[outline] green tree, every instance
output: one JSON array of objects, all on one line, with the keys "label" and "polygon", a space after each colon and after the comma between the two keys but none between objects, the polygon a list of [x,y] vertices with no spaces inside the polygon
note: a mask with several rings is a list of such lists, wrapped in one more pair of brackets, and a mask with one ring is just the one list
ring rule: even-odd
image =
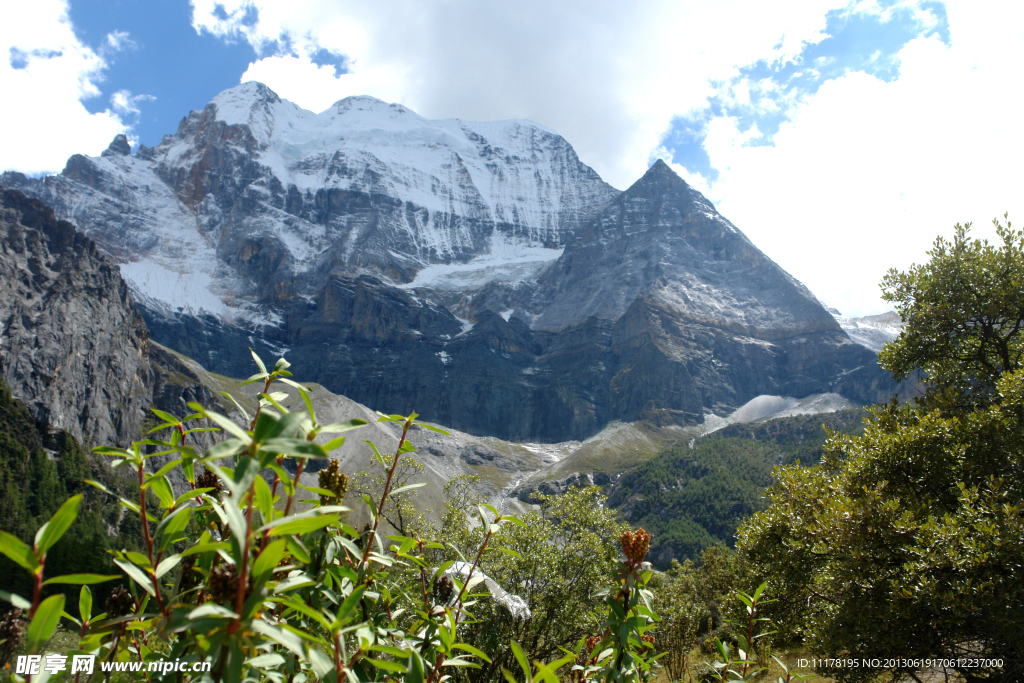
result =
[{"label": "green tree", "polygon": [[1009,219],[1003,226],[997,218],[993,224],[1003,245],[996,247],[983,240],[969,238],[970,223],[956,226],[952,243],[939,236],[929,253],[930,259],[926,264],[913,266],[905,273],[891,270],[882,281],[885,300],[894,304],[905,325],[903,333],[880,352],[880,363],[900,381],[918,369],[923,371],[928,385],[929,404],[958,409],[982,407],[996,399],[995,386],[1000,377],[1020,367],[1024,348],[1021,337],[1024,313],[1024,233],[1013,231]]},{"label": "green tree", "polygon": [[[531,660],[549,661],[560,656],[562,647],[572,650],[583,637],[601,635],[607,607],[598,591],[613,588],[616,563],[621,553],[619,538],[627,528],[605,504],[605,499],[597,487],[571,489],[561,496],[541,496],[541,509],[521,516],[524,525],[505,526],[492,538],[491,547],[496,551],[484,557],[482,570],[505,590],[522,598],[529,609],[529,615],[516,614],[497,602],[488,601],[476,606],[477,623],[467,626],[466,642],[490,654],[492,661],[464,673],[474,682],[503,681],[501,668],[514,669],[514,657],[506,645],[511,641],[518,642]],[[473,547],[474,533],[481,534],[482,529],[460,528],[460,507],[457,497],[450,508],[441,540],[465,547]],[[451,493],[462,489],[464,481],[459,481]]]},{"label": "green tree", "polygon": [[[770,507],[740,528],[739,541],[759,571],[769,577],[776,603],[766,607],[786,635],[805,638],[812,649],[825,656],[903,658],[888,671],[896,677],[920,678],[922,668],[913,659],[947,658],[965,680],[1012,681],[1024,676],[1024,515],[1024,372],[1019,367],[1023,312],[1020,301],[1024,256],[1021,234],[997,224],[1003,247],[968,239],[966,227],[958,227],[952,244],[937,239],[929,263],[905,273],[890,272],[883,283],[888,300],[896,302],[907,329],[880,354],[882,365],[899,377],[923,369],[929,383],[926,398],[913,404],[875,407],[862,436],[833,435],[821,464],[813,468],[784,467],[769,494]],[[827,672],[841,681],[868,680],[883,672],[869,668],[843,668]]]}]

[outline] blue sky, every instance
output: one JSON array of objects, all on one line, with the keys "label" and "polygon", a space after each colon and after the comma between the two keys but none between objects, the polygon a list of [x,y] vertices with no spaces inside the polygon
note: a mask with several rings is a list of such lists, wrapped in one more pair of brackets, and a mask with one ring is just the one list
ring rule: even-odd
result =
[{"label": "blue sky", "polygon": [[[97,84],[99,94],[82,101],[89,113],[100,113],[111,106],[111,97],[120,90],[143,96],[134,103],[140,113],[125,118],[135,136],[144,144],[153,146],[159,143],[163,135],[175,132],[179,120],[192,109],[200,109],[218,93],[237,84],[240,76],[257,56],[254,50],[245,40],[226,41],[206,33],[197,33],[190,21],[191,9],[187,0],[73,0],[69,5],[69,16],[76,35],[82,43],[99,52],[109,52],[103,77]],[[107,35],[126,33],[125,46],[113,53],[108,44]]]},{"label": "blue sky", "polygon": [[19,131],[0,144],[0,167],[35,174],[58,171],[72,153],[98,154],[119,131],[136,143],[157,145],[191,109],[200,109],[217,93],[244,80],[260,80],[299,105],[318,112],[348,94],[365,94],[403,103],[428,118],[532,119],[561,132],[604,178],[619,189],[630,185],[657,158],[662,158],[717,205],[750,239],[824,300],[848,314],[884,311],[876,284],[887,269],[920,261],[933,238],[959,221],[986,222],[1020,205],[1022,136],[1012,100],[1022,74],[1016,47],[1024,37],[1024,15],[1017,3],[916,0],[808,0],[780,3],[740,0],[645,0],[625,6],[612,0],[507,3],[331,0],[39,0],[7,9],[0,30],[0,87],[17,106],[0,111],[4,131]]},{"label": "blue sky", "polygon": [[719,175],[704,147],[709,122],[722,117],[736,117],[740,131],[756,133],[743,144],[750,146],[771,146],[781,125],[789,119],[794,102],[803,101],[817,93],[823,84],[854,71],[864,73],[884,82],[894,82],[900,75],[899,53],[911,40],[935,36],[948,46],[950,39],[948,19],[943,3],[923,2],[904,7],[893,1],[882,4],[884,13],[855,12],[846,7],[826,12],[825,37],[819,41],[805,43],[798,54],[760,60],[740,67],[732,78],[713,82],[716,93],[708,98],[707,106],[674,118],[670,130],[662,143],[675,162],[714,181]]}]

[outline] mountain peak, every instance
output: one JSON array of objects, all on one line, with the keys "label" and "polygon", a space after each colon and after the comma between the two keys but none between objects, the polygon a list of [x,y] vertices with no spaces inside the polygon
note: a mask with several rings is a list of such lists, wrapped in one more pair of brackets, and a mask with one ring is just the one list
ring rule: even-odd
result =
[{"label": "mountain peak", "polygon": [[117,134],[107,148],[101,153],[101,157],[119,156],[126,156],[131,154],[131,146],[124,134]]},{"label": "mountain peak", "polygon": [[255,81],[249,81],[220,92],[210,103],[215,107],[218,119],[229,124],[249,124],[253,111],[260,105],[264,106],[278,104],[282,102],[281,98],[265,84]]},{"label": "mountain peak", "polygon": [[673,184],[685,188],[690,187],[665,161],[659,158],[652,164],[641,178],[634,183],[634,186],[646,185],[652,182]]}]

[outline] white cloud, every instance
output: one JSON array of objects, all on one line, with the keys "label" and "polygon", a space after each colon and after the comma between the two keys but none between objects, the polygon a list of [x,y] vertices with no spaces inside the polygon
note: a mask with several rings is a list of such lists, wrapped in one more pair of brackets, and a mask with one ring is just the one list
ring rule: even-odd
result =
[{"label": "white cloud", "polygon": [[111,106],[116,113],[123,117],[136,117],[140,114],[140,110],[138,106],[138,102],[152,101],[157,98],[146,94],[133,95],[130,91],[122,89],[114,93],[110,99]]},{"label": "white cloud", "polygon": [[[608,0],[554,3],[526,0],[515,3],[481,3],[471,0],[431,3],[408,0],[369,4],[345,0],[227,0],[228,21],[215,17],[215,0],[194,0],[194,26],[224,36],[243,36],[260,50],[285,37],[297,57],[268,56],[252,64],[245,77],[262,80],[289,99],[318,112],[343,95],[366,94],[404,103],[425,116],[477,119],[530,118],[561,132],[606,180],[623,189],[642,174],[652,156],[667,156],[660,144],[674,117],[693,115],[714,94],[746,101],[752,88],[777,94],[758,103],[765,110],[780,105],[790,116],[770,146],[745,146],[759,131],[740,131],[734,119],[712,120],[705,147],[719,176],[713,181],[676,167],[764,250],[830,304],[851,315],[885,310],[877,285],[885,270],[923,260],[933,238],[957,221],[974,221],[980,236],[993,216],[1020,212],[1022,140],[1013,98],[1024,18],[1016,5],[947,2],[953,45],[945,45],[936,38],[913,40],[899,53],[900,77],[890,84],[856,71],[826,83],[814,96],[783,90],[775,81],[740,82],[730,90],[715,92],[711,81],[730,83],[742,67],[760,60],[789,59],[823,37],[829,9],[875,15],[886,22],[908,7],[922,29],[938,25],[938,14],[913,0],[883,6],[874,0],[849,5],[839,0],[793,3],[648,1],[626,5]],[[317,67],[308,56],[319,47],[347,56],[351,73],[336,78],[329,67]]]},{"label": "white cloud", "polygon": [[60,0],[38,0],[30,3],[16,3],[4,9],[4,21],[0,23],[0,89],[4,94],[5,107],[0,108],[0,128],[7,133],[0,148],[0,170],[11,169],[33,174],[61,170],[71,152],[97,154],[105,148],[117,133],[124,132],[125,126],[117,114],[109,111],[91,115],[82,104],[82,99],[99,95],[96,84],[106,64],[97,53],[78,41],[67,17],[67,4]]},{"label": "white cloud", "polygon": [[387,84],[400,82],[393,74],[370,70],[336,76],[334,65],[318,65],[312,62],[307,53],[300,56],[280,55],[263,58],[251,64],[241,78],[242,82],[253,80],[268,84],[280,96],[313,111],[322,111],[338,100],[347,96],[372,92],[375,97],[392,102],[402,102],[404,92]]},{"label": "white cloud", "polygon": [[[295,48],[296,57],[268,56],[252,65],[244,78],[258,78],[290,100],[317,111],[343,96],[363,93],[404,104],[430,118],[454,117],[483,120],[527,117],[561,132],[576,148],[582,159],[616,187],[627,187],[646,170],[648,158],[675,116],[702,105],[711,91],[708,80],[730,77],[738,66],[761,58],[797,54],[805,41],[821,39],[827,9],[846,4],[838,0],[815,0],[781,5],[742,0],[677,3],[673,0],[651,0],[627,5],[609,0],[579,0],[556,3],[528,0],[512,3],[482,3],[470,0],[435,3],[406,0],[383,3],[329,0],[193,0],[193,26],[223,36],[243,37],[262,50],[283,37]],[[352,73],[336,77],[307,58],[318,47],[348,56]]]},{"label": "white cloud", "polygon": [[125,31],[114,31],[106,35],[105,42],[105,48],[115,51],[121,51],[131,49],[135,49],[138,47],[134,40],[132,40],[129,33]]},{"label": "white cloud", "polygon": [[1021,17],[975,17],[962,22],[964,7],[954,4],[950,9],[952,40],[949,47],[935,37],[914,39],[900,51],[900,76],[889,84],[862,73],[851,73],[830,82],[790,110],[791,120],[782,125],[771,147],[743,147],[750,134],[738,130],[734,119],[716,119],[710,126],[705,148],[720,176],[713,182],[677,166],[677,170],[704,193],[766,253],[802,281],[824,301],[848,314],[863,314],[885,310],[877,285],[890,266],[902,269],[927,258],[925,253],[937,235],[950,236],[954,222],[975,222],[975,236],[992,238],[991,219],[1008,211],[1024,220],[1022,199],[1024,143],[1012,94],[1000,97],[1017,77],[1013,46],[1020,43]]}]

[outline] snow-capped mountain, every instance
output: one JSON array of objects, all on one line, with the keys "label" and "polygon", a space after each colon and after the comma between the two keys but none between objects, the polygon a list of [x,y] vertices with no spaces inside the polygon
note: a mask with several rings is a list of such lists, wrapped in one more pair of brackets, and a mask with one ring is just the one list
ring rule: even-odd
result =
[{"label": "snow-capped mountain", "polygon": [[895,310],[882,314],[859,317],[849,317],[843,316],[836,311],[832,311],[836,319],[852,340],[876,352],[880,351],[885,344],[897,338],[903,330],[903,322]]},{"label": "snow-capped mountain", "polygon": [[298,375],[388,413],[414,410],[463,431],[515,439],[556,441],[592,435],[613,419],[700,424],[708,414],[726,415],[761,394],[798,397],[835,391],[862,403],[885,399],[895,386],[877,370],[874,354],[852,341],[811,293],[763,254],[707,201],[660,161],[624,193],[608,186],[558,134],[528,120],[487,123],[427,120],[404,107],[365,97],[346,98],[319,115],[298,108],[258,83],[246,83],[219,95],[201,111],[194,111],[155,148],[141,147],[134,156],[122,135],[98,158],[72,156],[63,173],[40,180],[4,173],[2,183],[46,200],[115,259],[135,292],[153,338],[226,375],[248,375],[248,345],[267,355],[286,352]]},{"label": "snow-capped mountain", "polygon": [[[318,115],[283,100],[262,84],[250,82],[221,93],[200,112],[193,111],[160,145],[130,154],[125,140],[116,140],[100,158],[72,157],[63,173],[32,189],[123,263],[122,272],[148,304],[210,313],[229,319],[239,316],[270,322],[277,317],[252,305],[317,293],[330,274],[373,274],[396,284],[407,283],[429,265],[543,263],[557,258],[564,241],[598,208],[618,193],[582,163],[564,138],[533,122],[514,120],[490,123],[424,119],[406,108],[367,97],[347,97]],[[21,186],[12,177],[4,185]]]}]

